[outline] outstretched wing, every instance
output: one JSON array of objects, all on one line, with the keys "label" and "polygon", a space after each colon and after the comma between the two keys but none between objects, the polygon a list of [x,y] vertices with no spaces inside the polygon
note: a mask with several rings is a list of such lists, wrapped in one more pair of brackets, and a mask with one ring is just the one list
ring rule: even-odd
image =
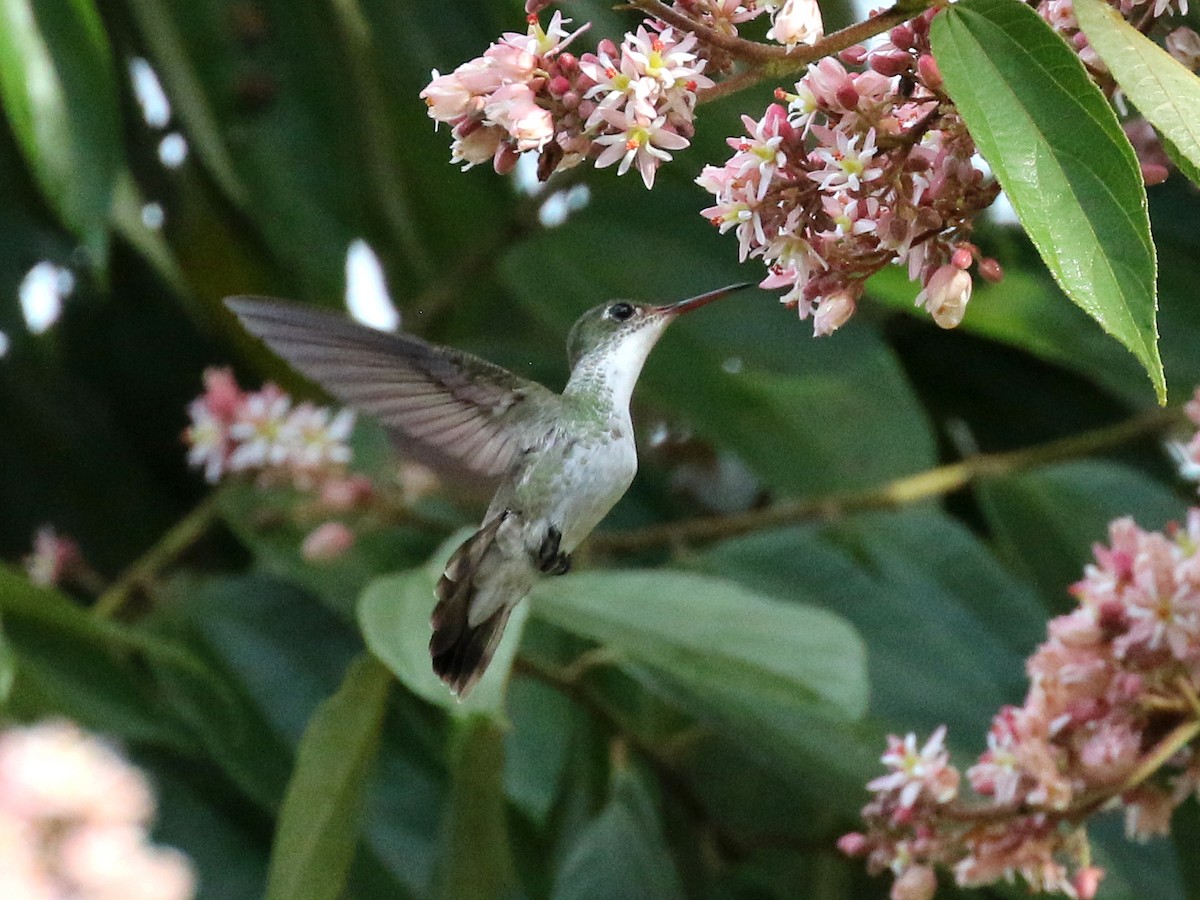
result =
[{"label": "outstretched wing", "polygon": [[492,477],[505,473],[517,453],[537,438],[536,429],[546,418],[537,411],[555,408],[559,398],[544,387],[465,352],[435,346],[410,335],[385,333],[362,326],[344,317],[283,301],[250,297],[231,297],[225,301],[247,330],[262,339],[268,347],[339,400],[378,419],[405,446],[422,456],[449,458],[475,474]]}]

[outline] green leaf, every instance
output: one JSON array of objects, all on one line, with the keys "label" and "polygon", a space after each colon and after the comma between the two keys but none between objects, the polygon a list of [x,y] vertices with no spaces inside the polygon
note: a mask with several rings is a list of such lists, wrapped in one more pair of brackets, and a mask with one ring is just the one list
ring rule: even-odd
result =
[{"label": "green leaf", "polygon": [[949,724],[951,736],[968,743],[981,740],[993,713],[1004,703],[1019,702],[1025,689],[1022,660],[1044,636],[1045,611],[1034,592],[1011,575],[969,531],[944,514],[928,507],[914,507],[902,512],[859,515],[834,524],[770,531],[723,543],[701,557],[698,564],[759,592],[791,601],[817,604],[846,617],[858,628],[867,647],[872,687],[871,714],[905,730],[929,730],[941,723]]},{"label": "green leaf", "polygon": [[164,704],[157,679],[146,677],[144,661],[204,684],[211,704],[221,691],[212,671],[187,649],[146,631],[97,618],[55,590],[35,586],[21,573],[0,564],[0,611],[4,616],[7,639],[17,662],[10,703],[13,714],[29,718],[57,714],[77,719],[86,726],[125,737],[173,744],[187,741],[176,714]]},{"label": "green leaf", "polygon": [[90,0],[6,0],[0,4],[0,102],[38,184],[66,226],[83,241],[94,266],[104,266],[107,242],[107,222],[122,155],[120,117],[112,56],[97,10]]},{"label": "green leaf", "polygon": [[358,838],[358,821],[363,799],[363,789],[379,744],[391,674],[370,655],[362,655],[352,663],[338,692],[317,708],[301,741],[295,768],[284,798],[272,855],[266,895],[269,900],[336,900],[341,897]]},{"label": "green leaf", "polygon": [[452,774],[451,794],[443,816],[434,896],[443,900],[493,900],[511,895],[516,878],[509,842],[502,777],[505,738],[497,722],[483,715],[473,715],[460,723],[452,743],[449,762]]},{"label": "green leaf", "polygon": [[465,700],[458,700],[432,671],[429,650],[430,618],[435,602],[434,586],[445,560],[465,535],[460,534],[446,543],[432,558],[429,566],[424,569],[376,579],[362,593],[358,606],[358,620],[368,647],[393,672],[403,685],[417,695],[461,718],[478,712],[501,721],[504,715],[504,695],[507,677],[516,653],[528,608],[528,603],[519,603],[511,615],[505,633],[488,669]]},{"label": "green leaf", "polygon": [[1107,523],[1120,516],[1133,516],[1144,528],[1155,529],[1184,514],[1183,504],[1171,490],[1134,469],[1102,460],[1081,460],[1028,473],[985,482],[976,489],[987,521],[1011,565],[1037,586],[1052,608],[1062,608],[1068,599],[1068,587],[1081,576],[1084,565],[1090,561],[1092,544],[1107,541]]},{"label": "green leaf", "polygon": [[1200,163],[1200,78],[1126,21],[1117,10],[1098,0],[1077,0],[1073,5],[1075,15],[1091,46],[1107,66],[1128,98],[1135,104],[1138,110],[1171,144],[1175,152],[1191,163],[1193,176]]},{"label": "green leaf", "polygon": [[556,876],[551,896],[552,900],[680,900],[685,896],[681,880],[664,838],[657,812],[643,784],[625,764],[615,770],[612,795],[601,813],[582,831]]},{"label": "green leaf", "polygon": [[538,615],[559,627],[604,644],[625,659],[650,668],[699,693],[741,698],[751,704],[778,704],[796,710],[819,710],[836,718],[860,718],[868,702],[864,647],[853,628],[837,615],[820,609],[776,601],[721,579],[673,571],[608,571],[593,572],[542,581],[531,594]]},{"label": "green leaf", "polygon": [[3,623],[0,619],[0,708],[2,708],[11,691],[16,673],[16,661],[13,649],[3,629]]},{"label": "green leaf", "polygon": [[965,0],[944,10],[933,22],[931,39],[947,90],[1038,251],[1063,291],[1138,358],[1149,375],[1160,401],[1165,403],[1166,386],[1157,344],[1155,292],[1156,267],[1145,194],[1136,157],[1113,112],[1073,52],[1030,7],[1012,0]]}]

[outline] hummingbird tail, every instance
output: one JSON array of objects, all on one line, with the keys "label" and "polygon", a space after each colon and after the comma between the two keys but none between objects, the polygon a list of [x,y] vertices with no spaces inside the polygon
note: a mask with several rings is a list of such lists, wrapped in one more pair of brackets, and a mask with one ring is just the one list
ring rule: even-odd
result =
[{"label": "hummingbird tail", "polygon": [[[504,602],[497,602],[493,582],[505,559],[496,544],[496,535],[509,513],[495,517],[462,544],[450,558],[435,590],[438,600],[431,617],[433,632],[429,646],[434,671],[460,699],[464,699],[485,671],[499,643],[513,606],[524,594],[524,590]],[[481,613],[487,617],[475,622]]]}]

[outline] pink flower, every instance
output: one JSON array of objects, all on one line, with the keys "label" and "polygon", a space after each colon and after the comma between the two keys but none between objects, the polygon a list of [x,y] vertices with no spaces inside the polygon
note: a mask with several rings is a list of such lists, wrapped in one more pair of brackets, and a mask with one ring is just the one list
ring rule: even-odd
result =
[{"label": "pink flower", "polygon": [[248,395],[229,429],[229,436],[237,445],[230,455],[228,462],[229,470],[234,471],[284,464],[288,457],[288,447],[281,437],[292,402],[290,397],[273,384],[267,384],[259,393]]},{"label": "pink flower", "polygon": [[855,309],[858,297],[858,290],[847,288],[822,299],[815,312],[813,326],[814,336],[822,336],[831,334],[847,322]]},{"label": "pink flower", "polygon": [[781,8],[774,14],[771,27],[767,32],[767,37],[790,48],[798,44],[814,44],[823,37],[823,24],[820,9],[815,0],[785,0]]},{"label": "pink flower", "polygon": [[1188,27],[1182,26],[1170,31],[1165,40],[1165,46],[1169,54],[1187,68],[1193,70],[1200,66],[1200,34]]},{"label": "pink flower", "polygon": [[608,124],[621,131],[611,134],[603,135],[596,139],[597,144],[607,146],[596,160],[596,168],[604,168],[619,161],[618,174],[623,175],[632,165],[636,165],[647,188],[652,188],[657,167],[664,161],[669,161],[672,157],[666,150],[679,150],[688,147],[688,140],[668,129],[665,117],[661,116],[651,122],[641,119],[626,121],[615,113],[608,112],[605,117]]},{"label": "pink flower", "polygon": [[0,895],[9,900],[55,900],[59,898],[120,898],[124,900],[186,900],[195,894],[195,876],[189,861],[176,850],[149,844],[147,831],[154,803],[144,776],[107,746],[67,722],[49,722],[0,732],[0,888]]},{"label": "pink flower", "polygon": [[924,307],[940,327],[948,329],[956,327],[963,319],[966,307],[972,292],[973,282],[969,273],[952,265],[945,265],[936,270],[916,298],[916,305]]},{"label": "pink flower", "polygon": [[554,124],[550,112],[538,106],[533,91],[524,84],[507,84],[492,92],[484,109],[485,115],[500,127],[506,130],[515,142],[515,149],[519,152],[541,149],[554,135]]},{"label": "pink flower", "polygon": [[867,790],[898,793],[898,802],[901,809],[912,807],[923,793],[936,803],[947,803],[957,795],[959,776],[957,770],[949,765],[949,757],[943,746],[946,732],[945,726],[939,726],[918,752],[915,734],[909,733],[903,740],[894,735],[888,737],[888,748],[880,760],[894,771],[868,782]]},{"label": "pink flower", "polygon": [[34,536],[32,552],[23,560],[26,573],[32,583],[41,587],[52,587],[68,581],[72,575],[83,563],[83,557],[79,547],[75,540],[66,536],[60,536],[51,524],[39,527]]},{"label": "pink flower", "polygon": [[344,555],[353,545],[355,541],[354,532],[342,522],[330,521],[318,526],[304,539],[301,551],[303,558],[310,562],[321,563],[334,561]]},{"label": "pink flower", "polygon": [[875,161],[876,150],[874,129],[869,129],[865,135],[859,134],[850,135],[841,130],[824,130],[820,132],[813,130],[829,142],[819,147],[811,155],[813,162],[823,165],[821,169],[809,173],[808,177],[817,182],[823,191],[846,189],[858,190],[863,182],[869,182],[879,177],[884,170]]},{"label": "pink flower", "polygon": [[923,865],[914,865],[905,869],[901,875],[894,881],[890,894],[890,900],[930,900],[934,897],[937,887],[936,875],[931,867]]}]

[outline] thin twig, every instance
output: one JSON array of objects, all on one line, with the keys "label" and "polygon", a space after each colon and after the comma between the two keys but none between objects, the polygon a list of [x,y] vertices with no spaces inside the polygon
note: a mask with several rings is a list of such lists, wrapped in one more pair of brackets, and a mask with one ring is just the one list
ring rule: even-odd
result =
[{"label": "thin twig", "polygon": [[606,552],[632,550],[697,541],[709,541],[742,535],[759,530],[796,524],[811,520],[836,518],[851,512],[891,508],[948,494],[980,481],[1001,477],[1084,456],[1162,431],[1182,420],[1182,408],[1152,409],[1119,423],[1044,444],[1009,452],[981,454],[862,490],[783,502],[761,509],[727,515],[702,517],[626,531],[595,534],[589,541],[593,548]]},{"label": "thin twig", "polygon": [[630,0],[626,8],[636,9],[675,28],[693,33],[704,43],[721,50],[736,58],[758,63],[776,59],[783,48],[752,41],[719,31],[658,0]]},{"label": "thin twig", "polygon": [[100,596],[92,608],[93,614],[99,618],[111,618],[122,608],[134,591],[153,583],[161,571],[172,563],[207,531],[218,516],[218,493],[214,491],[162,536],[157,543],[125,570],[115,583]]}]

